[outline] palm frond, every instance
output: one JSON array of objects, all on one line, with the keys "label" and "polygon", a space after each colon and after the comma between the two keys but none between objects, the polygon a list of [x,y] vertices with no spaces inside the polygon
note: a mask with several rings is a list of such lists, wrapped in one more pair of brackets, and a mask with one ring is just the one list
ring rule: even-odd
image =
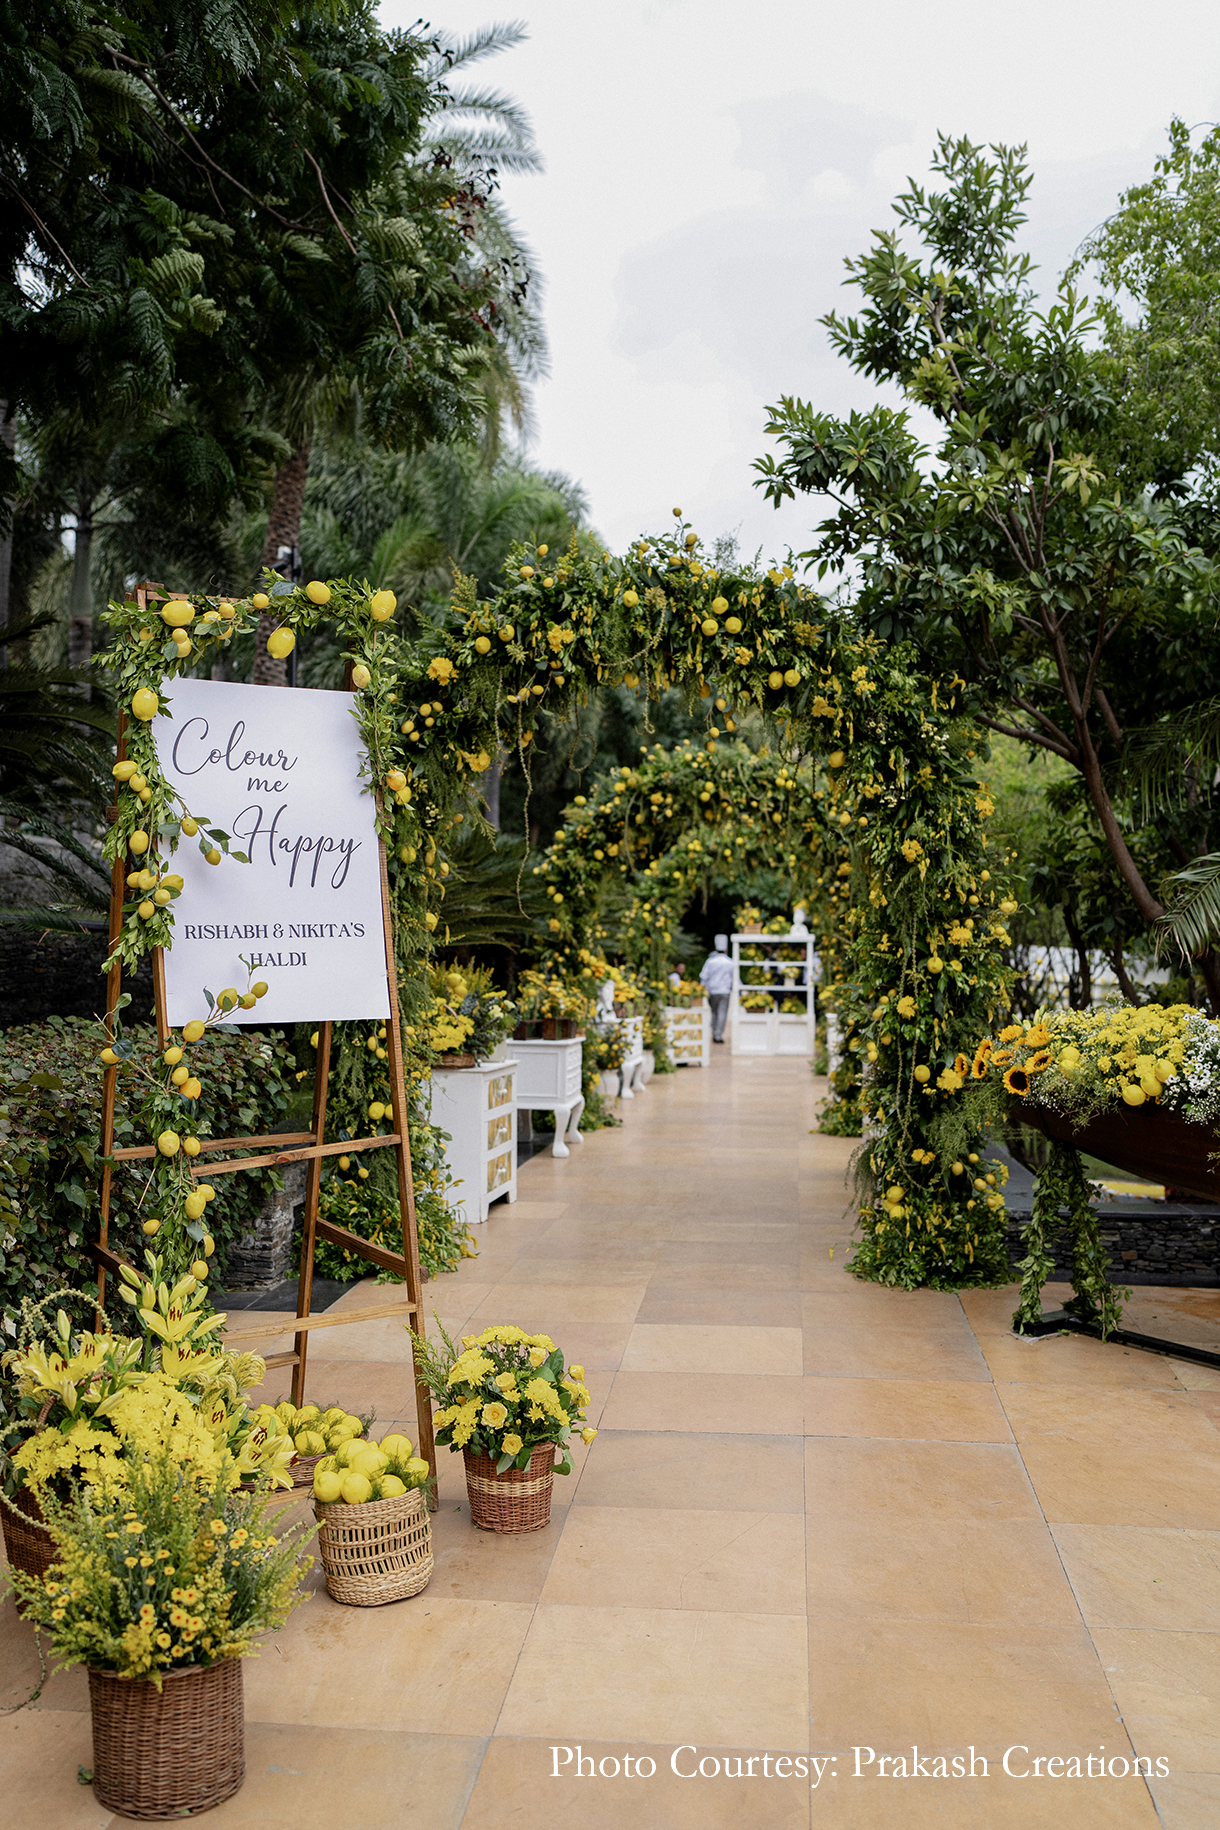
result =
[{"label": "palm frond", "polygon": [[515,47],[528,38],[528,27],[524,21],[516,20],[482,27],[465,36],[442,32],[437,38],[442,48],[442,56],[436,60],[436,70],[442,75],[447,71],[467,67],[485,58]]},{"label": "palm frond", "polygon": [[56,904],[44,908],[32,909],[16,907],[0,909],[0,926],[38,932],[82,933],[104,931],[107,924],[101,919],[83,912],[78,913]]},{"label": "palm frond", "polygon": [[1197,957],[1215,945],[1220,936],[1220,852],[1200,856],[1192,865],[1168,878],[1169,885],[1179,891],[1157,924],[1161,937],[1172,940],[1187,960]]},{"label": "palm frond", "polygon": [[1220,765],[1220,698],[1212,698],[1180,710],[1156,724],[1131,733],[1114,781],[1115,790],[1139,800],[1144,822],[1162,811],[1181,805],[1187,798],[1192,774],[1199,782],[1210,782]]},{"label": "palm frond", "polygon": [[539,887],[527,871],[523,871],[527,851],[523,841],[496,841],[486,831],[473,831],[450,852],[451,872],[440,917],[448,931],[446,947],[499,945],[514,950],[533,937],[547,905]]}]

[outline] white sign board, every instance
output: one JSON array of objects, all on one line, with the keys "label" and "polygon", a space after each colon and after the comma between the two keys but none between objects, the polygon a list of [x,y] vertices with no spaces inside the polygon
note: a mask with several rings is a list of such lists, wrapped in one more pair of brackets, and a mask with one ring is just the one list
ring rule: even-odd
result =
[{"label": "white sign board", "polygon": [[165,955],[168,1020],[175,1027],[207,1014],[203,992],[248,986],[243,956],[270,988],[255,1010],[227,1019],[266,1024],[387,1017],[389,1010],[378,847],[373,802],[360,775],[360,736],[350,693],[265,687],[181,678],[153,727],[163,773],[202,826],[226,831],[233,849],[248,854],[248,865],[224,856],[217,867],[206,863],[195,839],[181,838],[172,866],[186,881],[175,906],[174,942]]}]

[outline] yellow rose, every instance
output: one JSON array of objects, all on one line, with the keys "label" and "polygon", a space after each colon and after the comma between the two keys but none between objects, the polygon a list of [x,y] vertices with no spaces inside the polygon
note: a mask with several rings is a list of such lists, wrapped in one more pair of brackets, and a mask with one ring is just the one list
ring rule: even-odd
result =
[{"label": "yellow rose", "polygon": [[497,1402],[491,1402],[484,1406],[481,1415],[481,1422],[490,1429],[500,1429],[508,1420],[508,1411],[504,1404]]},{"label": "yellow rose", "polygon": [[507,1433],[503,1439],[503,1452],[514,1456],[520,1453],[523,1445],[521,1437],[515,1433]]}]

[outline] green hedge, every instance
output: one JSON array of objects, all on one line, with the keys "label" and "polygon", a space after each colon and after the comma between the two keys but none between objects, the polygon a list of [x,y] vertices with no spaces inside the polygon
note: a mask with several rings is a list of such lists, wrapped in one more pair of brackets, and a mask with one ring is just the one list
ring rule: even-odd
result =
[{"label": "green hedge", "polygon": [[[97,1274],[84,1246],[97,1238],[100,1215],[100,1139],[103,1071],[99,1058],[99,1025],[87,1019],[53,1017],[42,1023],[16,1027],[0,1033],[0,1324],[11,1341],[23,1297],[38,1298],[63,1284],[85,1287]],[[267,1132],[284,1117],[295,1083],[295,1063],[279,1032],[256,1033],[213,1030],[191,1050],[205,1088],[193,1129],[203,1138]],[[227,1245],[249,1227],[271,1188],[283,1185],[276,1171],[216,1177],[217,1196],[207,1213],[217,1245],[216,1277],[222,1283]],[[115,1170],[109,1237],[114,1247],[139,1262],[145,1245],[138,1206],[144,1178],[138,1163]],[[115,1128],[117,1146],[149,1141],[136,1136],[121,1074]],[[155,1030],[135,1027],[126,1030],[141,1056],[156,1056]]]}]

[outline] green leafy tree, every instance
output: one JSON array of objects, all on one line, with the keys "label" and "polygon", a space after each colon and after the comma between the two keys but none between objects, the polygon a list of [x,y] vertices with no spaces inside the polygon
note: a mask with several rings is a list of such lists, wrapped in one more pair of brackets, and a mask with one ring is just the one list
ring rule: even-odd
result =
[{"label": "green leafy tree", "polygon": [[[1213,568],[1172,499],[1142,486],[1112,390],[1113,359],[1096,345],[1097,322],[1066,282],[1046,311],[1037,310],[1029,258],[1014,248],[1030,178],[1021,150],[941,138],[934,164],[947,189],[927,192],[913,182],[893,207],[916,252],[908,252],[898,231],[878,233],[870,251],[847,265],[865,300],[860,317],[825,319],[833,344],[855,368],[931,411],[941,431],[934,454],[921,448],[903,412],[880,406],[840,419],[786,396],[773,411],[769,428],[782,450],[759,461],[760,483],[776,503],[799,492],[824,494],[834,505],[810,554],[822,571],[852,567],[859,578],[858,614],[889,640],[913,638],[928,658],[958,668],[972,687],[971,708],[981,725],[1062,758],[1079,774],[1127,894],[1146,923],[1159,922],[1165,908],[1135,856],[1106,773],[1122,755],[1128,730],[1148,712],[1149,676],[1131,677],[1130,658],[1151,660],[1168,633],[1197,650],[1211,649]],[[1209,948],[1200,960],[1213,1006],[1220,1011],[1220,959]]]}]

